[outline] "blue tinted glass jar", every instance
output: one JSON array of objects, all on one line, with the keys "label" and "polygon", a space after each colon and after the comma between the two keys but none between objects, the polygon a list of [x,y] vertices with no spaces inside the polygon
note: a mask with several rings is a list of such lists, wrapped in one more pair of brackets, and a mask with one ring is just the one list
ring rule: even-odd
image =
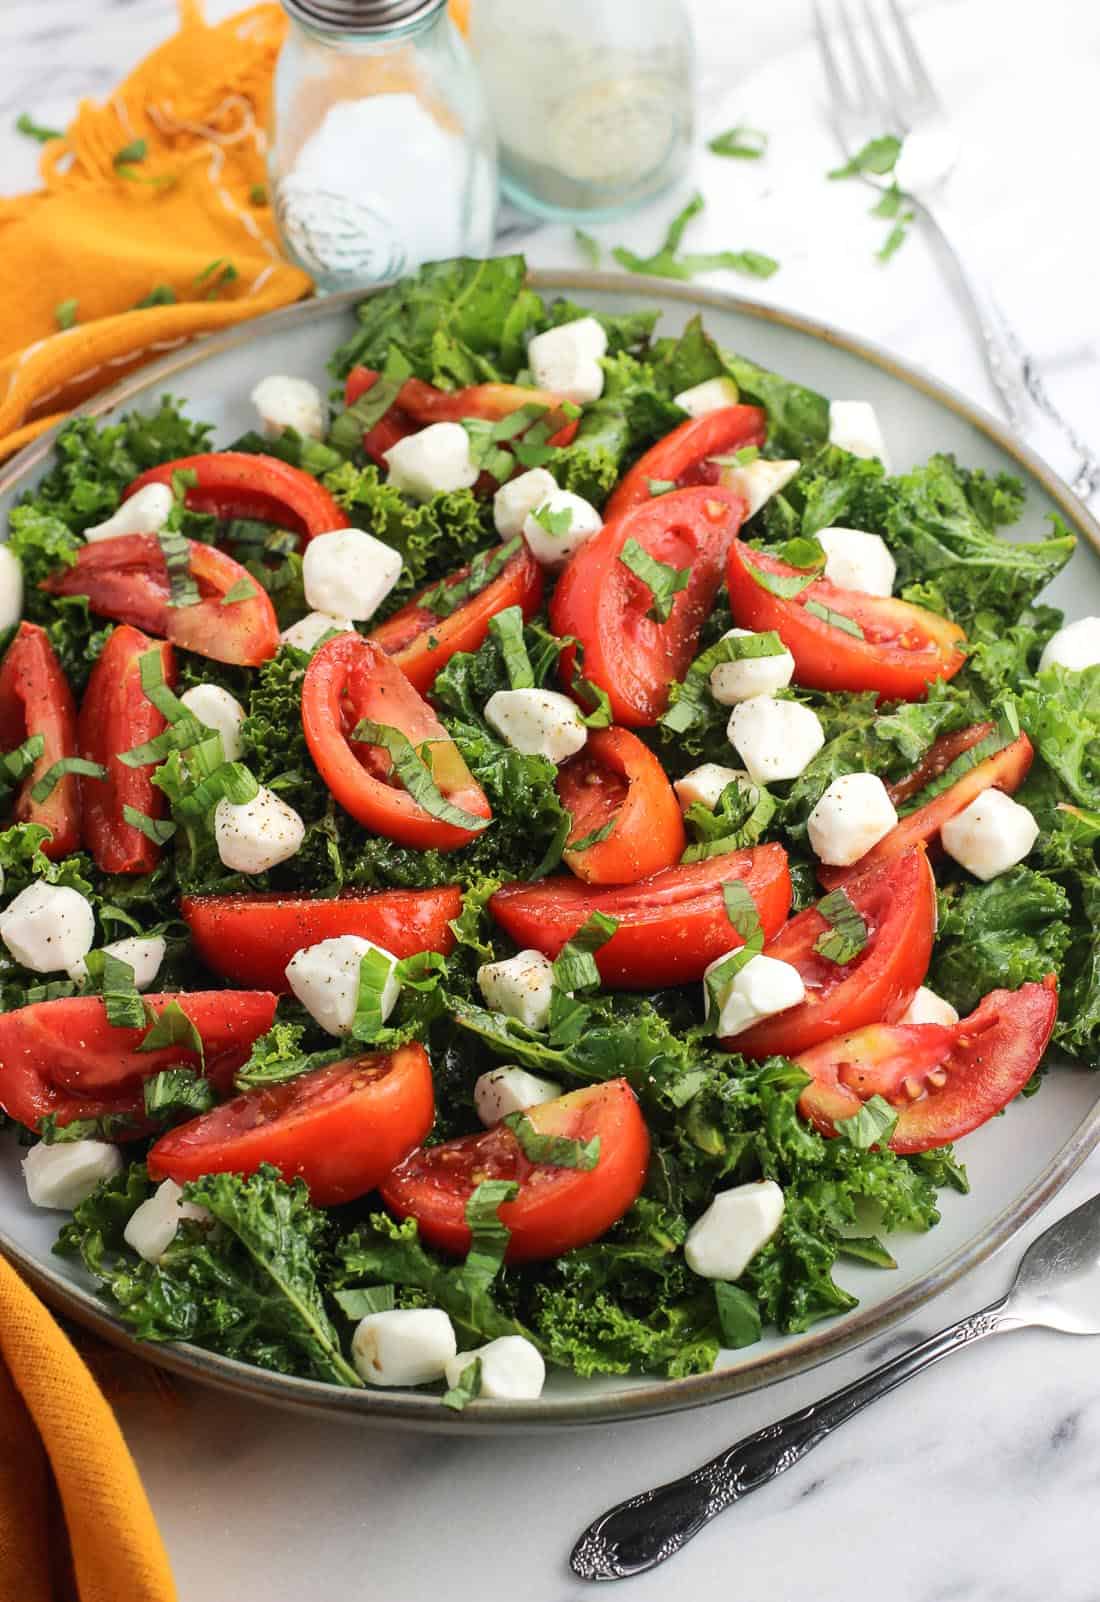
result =
[{"label": "blue tinted glass jar", "polygon": [[358,288],[398,276],[427,260],[489,253],[494,236],[497,187],[495,139],[478,77],[462,40],[447,16],[446,0],[282,0],[292,24],[277,66],[268,162],[277,219],[287,253],[315,278],[319,291]]}]

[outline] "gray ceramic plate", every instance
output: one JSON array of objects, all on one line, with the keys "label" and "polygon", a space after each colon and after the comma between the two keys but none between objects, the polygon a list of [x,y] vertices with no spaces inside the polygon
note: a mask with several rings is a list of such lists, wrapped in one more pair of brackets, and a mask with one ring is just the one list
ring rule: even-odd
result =
[{"label": "gray ceramic plate", "polygon": [[[837,1276],[861,1300],[857,1310],[796,1337],[772,1337],[742,1353],[724,1353],[712,1374],[674,1381],[619,1379],[586,1382],[555,1374],[538,1403],[480,1403],[458,1416],[427,1394],[353,1391],[271,1374],[190,1347],[137,1345],[100,1304],[82,1271],[50,1254],[61,1216],[34,1210],[26,1201],[15,1140],[0,1142],[0,1246],[48,1301],[82,1324],[175,1372],[274,1402],[424,1429],[489,1429],[603,1422],[695,1407],[773,1382],[861,1343],[911,1313],[1004,1243],[1064,1182],[1100,1138],[1099,1081],[1068,1064],[1050,1075],[1041,1094],[959,1143],[973,1185],[969,1197],[944,1196],[942,1224],[928,1234],[891,1240],[900,1266],[894,1273],[845,1264]],[[1056,511],[1081,535],[1080,549],[1050,595],[1073,617],[1100,610],[1100,527],[1043,465],[993,420],[930,377],[829,328],[722,294],[616,275],[537,273],[534,287],[612,311],[653,304],[662,310],[662,331],[675,332],[699,309],[720,343],[837,398],[866,398],[876,406],[899,471],[945,449],[970,465],[1019,473],[1029,490],[1021,537],[1037,534]],[[92,414],[152,407],[165,389],[186,399],[193,415],[214,422],[217,440],[225,443],[255,423],[247,395],[257,379],[271,372],[302,374],[325,384],[325,358],[353,327],[353,300],[341,298],[296,307],[194,345],[141,372],[96,400]],[[0,480],[0,511],[48,466],[52,435],[17,456]]]}]

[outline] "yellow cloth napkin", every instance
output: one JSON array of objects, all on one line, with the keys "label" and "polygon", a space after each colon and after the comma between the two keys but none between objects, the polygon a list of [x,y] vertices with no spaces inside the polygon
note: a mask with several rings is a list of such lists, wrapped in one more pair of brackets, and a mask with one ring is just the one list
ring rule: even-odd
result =
[{"label": "yellow cloth napkin", "polygon": [[[276,4],[258,5],[212,27],[204,23],[197,0],[179,0],[180,30],[136,68],[103,106],[85,101],[65,136],[44,146],[41,168],[45,189],[0,202],[0,458],[18,448],[96,391],[114,382],[131,368],[191,338],[288,304],[310,292],[311,280],[279,254],[271,206],[263,203],[265,134],[273,70],[285,29],[285,16]],[[161,285],[171,288],[178,303],[134,310],[137,303]],[[58,329],[58,308],[75,300],[75,325],[66,332]],[[145,154],[135,161],[116,159],[137,141],[145,141]]]},{"label": "yellow cloth napkin", "polygon": [[134,1465],[113,1414],[91,1373],[59,1326],[7,1262],[0,1258],[0,1597],[5,1602],[66,1602],[75,1595],[82,1602],[174,1602],[177,1595],[162,1543]]}]

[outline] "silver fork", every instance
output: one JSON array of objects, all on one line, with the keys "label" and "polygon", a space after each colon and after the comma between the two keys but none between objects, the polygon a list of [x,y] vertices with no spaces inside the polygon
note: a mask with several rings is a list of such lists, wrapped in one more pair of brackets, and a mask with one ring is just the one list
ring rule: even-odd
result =
[{"label": "silver fork", "polygon": [[[876,11],[868,0],[862,2],[865,36],[862,42],[848,0],[833,0],[836,22],[832,30],[826,25],[821,0],[814,0],[815,28],[830,99],[830,120],[841,146],[850,157],[874,137],[891,132],[905,141],[893,178],[946,244],[971,304],[981,335],[986,365],[1015,432],[1029,433],[1039,413],[1053,425],[1073,451],[1076,464],[1067,480],[1084,501],[1100,489],[1100,459],[1054,405],[1031,356],[997,304],[945,194],[960,154],[959,144],[898,0],[885,0],[885,10]],[[891,179],[865,175],[872,184],[884,189]]]},{"label": "silver fork", "polygon": [[637,1494],[603,1514],[585,1530],[573,1550],[570,1566],[581,1579],[598,1582],[629,1578],[667,1561],[716,1517],[752,1491],[774,1480],[863,1408],[952,1353],[994,1334],[1036,1327],[1074,1335],[1100,1335],[1100,1198],[1098,1194],[1054,1223],[1028,1246],[1006,1297],[952,1325],[838,1391],[749,1436],[682,1478]]}]

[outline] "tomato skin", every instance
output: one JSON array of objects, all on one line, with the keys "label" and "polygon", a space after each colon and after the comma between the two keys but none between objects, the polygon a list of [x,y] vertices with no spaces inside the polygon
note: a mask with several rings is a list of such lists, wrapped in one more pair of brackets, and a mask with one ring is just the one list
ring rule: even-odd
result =
[{"label": "tomato skin", "polygon": [[[670,682],[682,678],[695,654],[700,633],[720,586],[726,553],[747,511],[745,500],[727,488],[689,488],[653,498],[605,524],[602,530],[580,547],[566,565],[549,604],[553,632],[574,637],[584,649],[584,675],[608,693],[615,723],[630,727],[653,726],[667,706]],[[629,538],[666,565],[692,569],[688,586],[674,597],[669,621],[661,625],[646,615],[652,604],[651,592],[619,559]],[[559,660],[563,685],[571,686],[576,652],[567,649]]]},{"label": "tomato skin", "polygon": [[512,1263],[547,1259],[600,1237],[628,1210],[642,1189],[649,1153],[649,1134],[635,1097],[626,1080],[617,1079],[575,1091],[529,1110],[527,1116],[538,1131],[584,1141],[600,1136],[598,1164],[590,1171],[534,1165],[525,1157],[514,1133],[505,1125],[412,1152],[379,1186],[385,1205],[399,1217],[416,1217],[421,1239],[459,1255],[469,1250],[471,1237],[464,1209],[476,1185],[486,1178],[514,1179],[520,1187],[517,1199],[500,1205],[498,1216],[511,1233],[505,1260]]},{"label": "tomato skin", "polygon": [[[393,661],[375,644],[356,634],[346,633],[335,637],[314,653],[303,679],[302,712],[304,734],[315,764],[337,801],[363,826],[413,848],[451,850],[469,843],[478,833],[431,817],[408,793],[375,776],[386,758],[372,746],[358,744],[362,761],[348,738],[359,722],[368,717],[401,730],[415,746],[432,741],[437,782],[449,802],[478,817],[491,818],[490,806],[437,717]],[[439,780],[440,768],[444,766],[450,778]]]},{"label": "tomato skin", "polygon": [[864,1101],[879,1093],[901,1113],[888,1148],[902,1154],[931,1150],[957,1140],[987,1122],[1024,1088],[1036,1069],[1050,1039],[1057,1017],[1057,983],[1052,973],[1040,983],[1026,983],[1016,991],[991,991],[969,1017],[950,1027],[934,1025],[874,1025],[824,1042],[795,1059],[815,1080],[800,1096],[799,1110],[824,1136],[836,1135],[836,1120],[855,1115]]},{"label": "tomato skin", "polygon": [[195,473],[198,482],[185,493],[185,501],[190,510],[215,514],[218,518],[245,517],[273,523],[302,535],[303,545],[316,535],[349,526],[347,516],[327,490],[308,473],[271,455],[225,451],[201,454],[172,461],[150,469],[134,480],[124,492],[124,501],[150,483],[171,485],[174,474],[182,470]]},{"label": "tomato skin", "polygon": [[[542,571],[526,545],[522,544],[493,581],[450,615],[442,618],[419,604],[420,598],[438,586],[430,585],[368,635],[395,663],[419,692],[426,693],[443,667],[458,652],[476,652],[486,638],[491,618],[509,606],[519,605],[526,620],[535,615],[541,607],[544,584]],[[470,572],[468,564],[446,579],[448,586],[461,582]]]},{"label": "tomato skin", "polygon": [[[827,890],[848,883],[876,870],[915,846],[936,844],[943,824],[959,813],[986,789],[995,788],[1011,794],[1022,785],[1032,765],[1034,750],[1026,734],[1021,733],[1014,741],[973,767],[948,789],[902,819],[870,852],[849,867],[818,866],[818,877]],[[935,753],[938,740],[915,773],[934,777],[933,768],[940,759]],[[992,725],[983,724],[962,732],[982,737],[991,730]],[[942,737],[957,744],[961,734]],[[951,747],[953,753],[951,760],[961,752]],[[920,789],[929,779],[922,779]]]},{"label": "tomato skin", "polygon": [[[459,420],[466,417],[497,421],[528,404],[543,405],[551,412],[558,411],[566,396],[536,388],[499,383],[486,383],[448,392],[417,378],[408,378],[401,387],[395,403],[363,437],[364,450],[380,467],[385,468],[384,453],[401,439],[432,423]],[[349,407],[372,388],[380,376],[378,371],[358,364],[349,372],[345,385],[345,404]],[[564,446],[572,441],[578,426],[577,420],[567,420],[546,442],[552,446]]]},{"label": "tomato skin", "polygon": [[730,453],[748,446],[763,446],[766,440],[767,420],[763,409],[750,405],[736,404],[709,412],[698,418],[688,418],[647,451],[622,479],[606,504],[605,521],[652,500],[648,481],[671,481],[681,486],[719,483],[720,468],[707,460],[714,455]]},{"label": "tomato skin", "polygon": [[779,931],[790,908],[791,886],[786,853],[779,843],[770,843],[666,870],[634,886],[590,888],[571,876],[553,876],[533,884],[519,882],[503,886],[488,902],[493,917],[520,947],[537,949],[553,959],[595,910],[617,918],[620,928],[594,955],[603,982],[613,988],[646,990],[697,981],[710,961],[741,944],[726,915],[721,885],[735,879],[744,882],[756,905],[767,940]]},{"label": "tomato skin", "polygon": [[105,873],[144,874],[155,869],[162,849],[123,817],[126,804],[158,820],[167,811],[166,795],[151,783],[155,765],[133,768],[119,761],[120,754],[161,734],[167,722],[145,695],[141,687],[139,659],[145,652],[158,651],[166,684],[173,686],[177,679],[175,654],[170,644],[149,638],[126,624],[114,630],[93,669],[81,705],[78,727],[79,754],[107,768],[107,777],[81,779],[85,838],[98,867]]},{"label": "tomato skin", "polygon": [[[191,574],[199,589],[200,602],[186,607],[170,606],[171,592],[165,559],[155,534],[133,534],[84,545],[73,565],[43,581],[41,588],[54,595],[85,595],[93,611],[219,662],[257,667],[275,654],[279,644],[278,625],[270,597],[244,567],[216,547],[189,541]],[[223,605],[223,599],[239,582],[251,587],[250,598]]]},{"label": "tomato skin", "polygon": [[57,760],[77,754],[76,711],[72,692],[44,629],[23,620],[6,654],[0,672],[0,749],[8,753],[34,734],[44,737],[43,752],[19,787],[14,806],[15,821],[41,825],[51,832],[42,849],[49,858],[60,858],[79,848],[81,836],[80,788],[76,775],[64,774],[44,801],[36,803],[30,791]]},{"label": "tomato skin", "polygon": [[[117,1028],[108,1024],[103,999],[89,995],[33,1004],[0,1016],[0,1106],[32,1129],[45,1111],[63,1113],[66,1123],[74,1117],[99,1115],[79,1108],[143,1113],[142,1082],[165,1068],[182,1065],[199,1067],[197,1054],[178,1045],[143,1053],[137,1050],[147,1030]],[[175,1000],[195,1025],[206,1047],[205,1076],[224,1089],[247,1058],[253,1042],[273,1025],[277,996],[263,992],[221,990],[180,994],[147,995],[144,999],[156,1015]]]},{"label": "tomato skin", "polygon": [[278,892],[185,896],[181,899],[181,915],[188,924],[197,955],[214,972],[240,986],[287,993],[286,965],[298,950],[347,933],[369,939],[400,958],[429,950],[448,955],[455,943],[450,921],[461,913],[462,889],[453,886],[422,890],[350,891],[331,899],[284,895]]},{"label": "tomato skin", "polygon": [[795,966],[803,976],[808,998],[797,1006],[763,1020],[742,1033],[719,1042],[725,1048],[757,1059],[776,1054],[793,1056],[830,1037],[868,1024],[900,1018],[927,973],[934,935],[936,911],[935,882],[925,852],[915,849],[849,886],[848,894],[868,925],[869,939],[862,953],[842,968],[812,950],[815,942],[830,927],[814,906],[798,914],[765,946],[765,954]]},{"label": "tomato skin", "polygon": [[[655,754],[630,730],[615,727],[591,732],[583,750],[559,768],[556,788],[562,804],[573,815],[573,825],[563,853],[564,862],[582,881],[597,885],[631,884],[678,864],[686,845],[682,813],[676,796]],[[580,852],[570,848],[573,843],[611,823],[613,827],[609,836]]]},{"label": "tomato skin", "polygon": [[274,1165],[287,1180],[304,1179],[314,1206],[335,1206],[369,1192],[430,1130],[435,1111],[430,1062],[422,1046],[414,1042],[391,1052],[367,1053],[333,1063],[293,1080],[241,1095],[164,1134],[152,1147],[146,1160],[151,1179],[173,1178],[180,1185],[212,1172],[254,1173],[264,1162]]},{"label": "tomato skin", "polygon": [[[777,631],[795,661],[794,682],[800,686],[827,690],[876,691],[886,699],[922,700],[931,681],[952,678],[964,664],[962,629],[937,614],[898,599],[873,596],[840,587],[823,578],[816,579],[796,597],[784,598],[771,594],[752,578],[753,569],[777,576],[797,576],[800,571],[737,540],[729,547],[727,581],[734,623],[755,632]],[[858,638],[805,610],[809,600],[851,619],[861,627],[865,638]]]}]

